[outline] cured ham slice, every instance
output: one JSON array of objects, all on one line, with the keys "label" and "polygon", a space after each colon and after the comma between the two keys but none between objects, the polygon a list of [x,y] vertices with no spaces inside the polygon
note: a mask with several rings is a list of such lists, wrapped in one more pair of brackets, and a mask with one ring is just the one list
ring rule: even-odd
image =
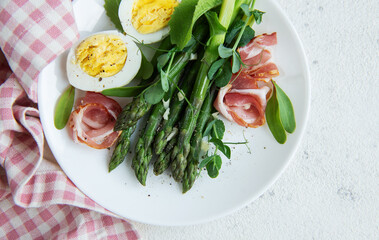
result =
[{"label": "cured ham slice", "polygon": [[279,75],[278,69],[275,63],[273,63],[271,57],[272,57],[271,52],[273,46],[277,44],[277,38],[275,32],[271,34],[263,34],[256,37],[249,43],[245,46],[238,49],[242,60],[248,67],[246,68],[242,68],[240,71],[245,73],[255,78],[259,81],[263,81],[267,82],[271,80],[270,79]]},{"label": "cured ham slice", "polygon": [[233,89],[233,85],[229,84],[222,88],[221,88],[216,99],[214,103],[215,108],[226,118],[230,121],[235,122],[242,126],[255,128],[260,126],[265,123],[264,111],[266,107],[267,101],[267,95],[271,89],[265,85],[261,88],[251,89]]},{"label": "cured ham slice", "polygon": [[97,103],[103,105],[115,119],[117,116],[121,111],[122,109],[120,105],[114,100],[103,95],[99,93],[91,92],[87,92],[84,98],[80,99],[79,99],[78,103],[81,105],[84,105],[92,103]]},{"label": "cured ham slice", "polygon": [[261,126],[265,123],[265,109],[267,104],[267,100],[271,93],[272,85],[271,87],[270,79],[279,75],[278,67],[272,61],[271,49],[277,42],[276,33],[270,34],[263,34],[256,37],[249,43],[245,46],[238,49],[242,60],[248,67],[242,68],[239,72],[233,75],[230,83],[220,89],[217,97],[214,103],[215,108],[227,119],[242,126],[255,128]]},{"label": "cured ham slice", "polygon": [[69,120],[69,131],[75,143],[83,143],[93,148],[100,149],[104,149],[112,146],[119,136],[120,132],[114,132],[113,129],[118,115],[122,110],[120,105],[115,101],[99,93],[87,92],[84,98],[80,99],[76,108],[71,114]]}]

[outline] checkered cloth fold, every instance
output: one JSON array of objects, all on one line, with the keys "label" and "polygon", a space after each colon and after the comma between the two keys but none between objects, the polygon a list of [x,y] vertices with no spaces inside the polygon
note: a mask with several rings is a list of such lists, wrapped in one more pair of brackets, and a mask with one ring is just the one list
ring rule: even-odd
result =
[{"label": "checkered cloth fold", "polygon": [[67,0],[58,1],[54,0],[0,0],[0,46],[5,58],[0,51],[0,187],[0,239],[124,239],[139,239],[138,234],[126,220],[118,218],[112,213],[101,207],[82,193],[76,187],[66,176],[56,163],[52,163],[43,157],[44,145],[43,129],[39,119],[39,113],[37,107],[37,80],[39,72],[50,62],[73,44],[79,37],[72,11],[71,1]]}]

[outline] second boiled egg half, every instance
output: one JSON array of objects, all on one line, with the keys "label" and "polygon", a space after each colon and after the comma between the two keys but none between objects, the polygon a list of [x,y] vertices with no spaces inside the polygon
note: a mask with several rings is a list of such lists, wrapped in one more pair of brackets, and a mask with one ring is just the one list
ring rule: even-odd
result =
[{"label": "second boiled egg half", "polygon": [[174,11],[174,8],[178,5],[180,1],[174,0],[122,0],[119,7],[119,17],[124,31],[129,35],[141,42],[146,44],[150,44],[161,40],[168,35],[169,31],[168,23]]},{"label": "second boiled egg half", "polygon": [[131,38],[124,35],[116,31],[105,31],[92,34],[77,44],[72,47],[68,55],[67,62],[67,73],[68,79],[71,85],[79,89],[86,91],[94,91],[98,92],[109,88],[120,87],[126,85],[135,77],[139,70],[141,63],[141,51]]}]

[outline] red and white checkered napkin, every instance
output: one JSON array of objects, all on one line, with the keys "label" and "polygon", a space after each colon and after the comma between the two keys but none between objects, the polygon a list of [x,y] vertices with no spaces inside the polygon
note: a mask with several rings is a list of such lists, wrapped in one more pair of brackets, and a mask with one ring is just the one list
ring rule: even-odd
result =
[{"label": "red and white checkered napkin", "polygon": [[[0,46],[5,55],[0,54],[0,185],[0,239],[98,239],[139,239],[138,234],[127,221],[117,218],[111,213],[94,202],[79,191],[56,164],[50,162],[43,158],[44,137],[37,107],[37,78],[40,71],[61,53],[72,45],[78,38],[78,33],[72,11],[71,0],[0,0]],[[14,73],[9,69],[5,57]]]}]

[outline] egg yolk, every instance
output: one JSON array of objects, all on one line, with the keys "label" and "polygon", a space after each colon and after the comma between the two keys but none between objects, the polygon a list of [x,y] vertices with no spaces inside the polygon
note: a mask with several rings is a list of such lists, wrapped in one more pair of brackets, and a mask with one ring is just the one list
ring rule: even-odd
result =
[{"label": "egg yolk", "polygon": [[167,26],[169,20],[174,11],[174,9],[179,3],[175,0],[135,0],[132,10],[132,16],[131,21],[133,26],[139,33],[144,34],[152,33],[157,31]]},{"label": "egg yolk", "polygon": [[114,75],[120,71],[123,67],[125,63],[127,56],[127,50],[126,45],[121,38],[115,35],[106,35],[102,34],[92,36],[84,40],[76,49],[76,63],[79,63],[81,69],[89,75],[95,77],[109,77]]}]

